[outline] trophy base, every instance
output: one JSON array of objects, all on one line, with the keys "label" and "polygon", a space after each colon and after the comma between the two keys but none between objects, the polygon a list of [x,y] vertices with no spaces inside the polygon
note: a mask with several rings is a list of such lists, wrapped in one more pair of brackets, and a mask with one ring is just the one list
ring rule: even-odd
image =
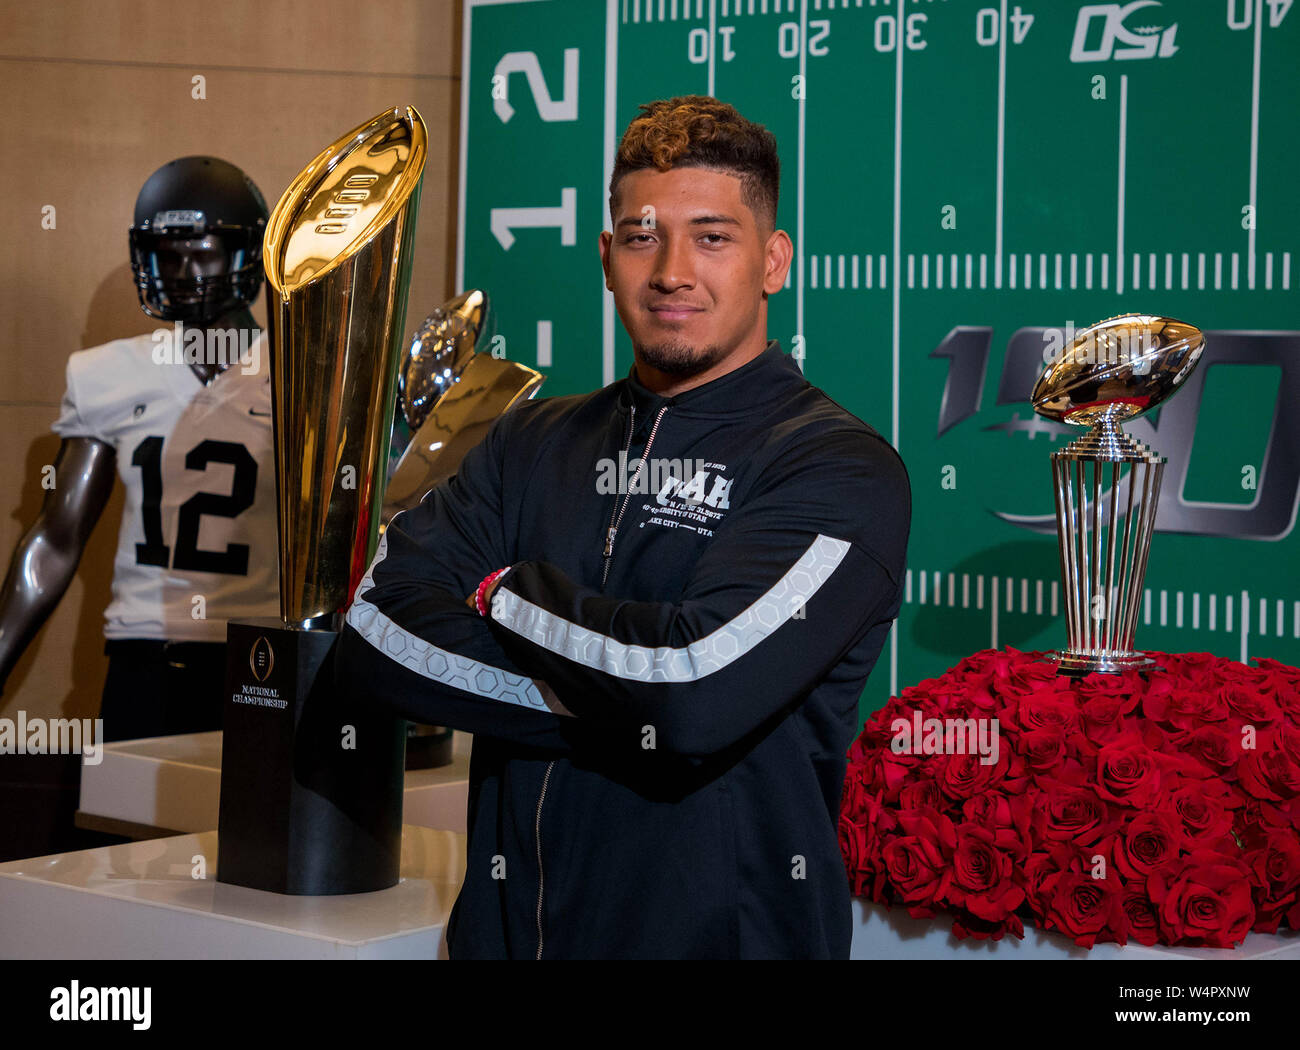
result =
[{"label": "trophy base", "polygon": [[1073,677],[1082,677],[1092,673],[1120,674],[1126,671],[1138,669],[1159,669],[1155,659],[1143,653],[1118,653],[1105,655],[1085,654],[1067,650],[1048,652],[1048,659],[1057,662],[1058,674]]},{"label": "trophy base", "polygon": [[275,618],[229,622],[218,837],[217,881],[291,895],[329,895],[367,892],[391,887],[399,881],[406,721],[378,707],[352,708],[333,692],[331,654],[339,635],[333,630],[291,629]]}]

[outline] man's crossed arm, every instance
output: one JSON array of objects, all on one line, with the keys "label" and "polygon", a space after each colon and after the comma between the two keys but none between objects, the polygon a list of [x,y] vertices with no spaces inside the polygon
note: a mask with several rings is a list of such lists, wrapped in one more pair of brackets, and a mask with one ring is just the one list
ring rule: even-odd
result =
[{"label": "man's crossed arm", "polygon": [[[765,474],[745,502],[734,507],[695,565],[678,602],[636,601],[600,593],[545,561],[517,561],[497,581],[486,618],[473,608],[472,595],[484,576],[509,564],[501,503],[501,467],[510,414],[506,412],[464,460],[457,474],[391,522],[351,608],[337,657],[339,685],[355,698],[386,702],[413,720],[446,725],[538,747],[569,750],[577,721],[583,731],[630,742],[651,726],[660,751],[701,756],[722,749],[805,696],[876,623],[895,615],[911,506],[906,474],[895,454],[882,444],[880,455],[861,455],[865,434],[840,434],[816,445],[816,463],[791,455]],[[860,538],[872,523],[881,542],[867,545]]]}]

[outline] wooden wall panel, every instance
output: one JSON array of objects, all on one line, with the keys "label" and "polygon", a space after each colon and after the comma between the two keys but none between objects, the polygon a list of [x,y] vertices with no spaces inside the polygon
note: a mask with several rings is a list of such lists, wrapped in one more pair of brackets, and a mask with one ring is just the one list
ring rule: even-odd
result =
[{"label": "wooden wall panel", "polygon": [[179,0],[43,0],[39,3],[10,3],[0,16],[4,54],[66,61],[187,67],[206,69],[280,69],[364,73],[374,77],[412,75],[460,76],[461,5],[441,0],[368,0],[363,4],[323,0],[225,0],[219,3]]}]

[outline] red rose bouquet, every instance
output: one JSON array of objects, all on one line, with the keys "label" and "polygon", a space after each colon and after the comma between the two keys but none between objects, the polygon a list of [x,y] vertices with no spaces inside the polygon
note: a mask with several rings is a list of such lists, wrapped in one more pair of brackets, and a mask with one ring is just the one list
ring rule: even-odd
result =
[{"label": "red rose bouquet", "polygon": [[903,906],[915,918],[947,913],[959,938],[1023,937],[1024,921],[1060,931],[1087,948],[1100,941],[1233,948],[1250,930],[1272,933],[1283,924],[1300,930],[1300,669],[1258,657],[1252,667],[1208,654],[1154,654],[1162,670],[1071,678],[1058,675],[1043,653],[1008,650],[974,653],[942,676],[908,688],[872,716],[851,748],[838,828],[853,893],[878,903]]}]

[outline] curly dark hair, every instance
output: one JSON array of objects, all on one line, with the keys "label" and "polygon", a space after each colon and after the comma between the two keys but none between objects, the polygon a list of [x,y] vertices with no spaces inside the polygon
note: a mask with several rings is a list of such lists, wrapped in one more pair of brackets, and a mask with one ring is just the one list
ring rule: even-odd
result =
[{"label": "curly dark hair", "polygon": [[615,217],[619,182],[630,172],[653,167],[663,172],[674,167],[697,167],[722,170],[740,177],[742,202],[752,210],[762,233],[770,233],[775,227],[779,187],[779,160],[775,136],[766,128],[743,117],[734,107],[708,95],[685,95],[639,105],[641,113],[630,122],[619,145],[609,187],[611,220]]}]

